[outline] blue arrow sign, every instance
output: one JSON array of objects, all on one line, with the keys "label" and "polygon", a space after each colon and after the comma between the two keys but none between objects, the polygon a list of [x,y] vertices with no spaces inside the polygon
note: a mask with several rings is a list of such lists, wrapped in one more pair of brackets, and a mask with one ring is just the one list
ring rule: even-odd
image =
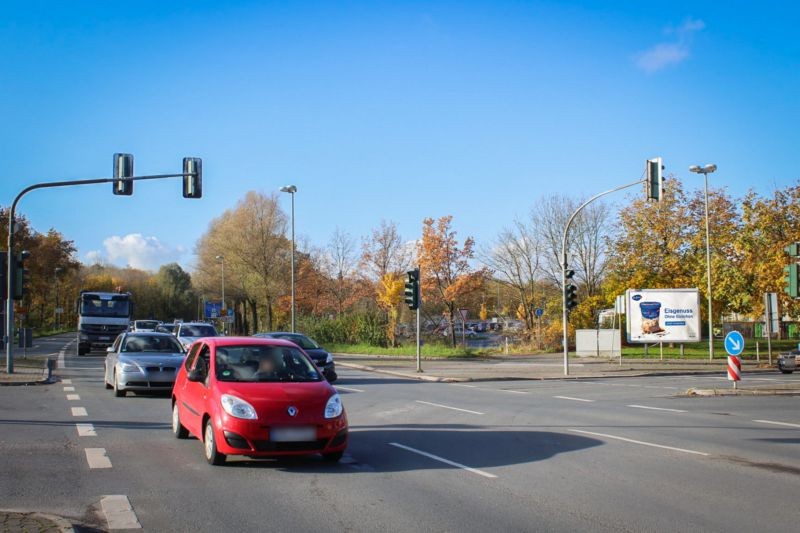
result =
[{"label": "blue arrow sign", "polygon": [[732,356],[737,356],[741,354],[744,348],[744,339],[741,333],[737,331],[730,331],[726,336],[724,340],[724,345],[727,353]]},{"label": "blue arrow sign", "polygon": [[541,317],[543,314],[544,310],[541,308],[536,308],[535,311],[535,316],[537,317]]}]

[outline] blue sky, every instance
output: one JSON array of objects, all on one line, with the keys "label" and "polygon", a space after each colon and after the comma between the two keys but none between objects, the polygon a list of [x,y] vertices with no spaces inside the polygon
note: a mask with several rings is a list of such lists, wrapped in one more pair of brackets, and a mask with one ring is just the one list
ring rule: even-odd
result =
[{"label": "blue sky", "polygon": [[800,39],[796,38],[799,8],[787,2],[495,2],[476,2],[3,2],[0,26],[0,205],[8,205],[19,189],[38,181],[109,176],[113,152],[134,153],[136,174],[179,171],[184,155],[204,158],[204,199],[183,200],[178,181],[136,183],[134,197],[112,196],[109,185],[34,192],[21,201],[20,209],[40,232],[54,226],[76,242],[81,260],[98,254],[115,263],[152,268],[175,259],[190,267],[194,245],[211,221],[251,189],[270,193],[289,183],[297,184],[297,231],[315,245],[324,245],[337,226],[359,239],[384,219],[396,221],[404,238],[416,239],[424,217],[453,214],[457,231],[485,244],[517,215],[525,215],[542,196],[559,193],[582,197],[638,178],[646,158],[661,155],[668,170],[694,188],[702,181],[685,169],[693,163],[716,162],[720,168],[711,181],[739,197],[752,188],[764,194],[797,183],[800,175],[794,160],[800,138]]}]

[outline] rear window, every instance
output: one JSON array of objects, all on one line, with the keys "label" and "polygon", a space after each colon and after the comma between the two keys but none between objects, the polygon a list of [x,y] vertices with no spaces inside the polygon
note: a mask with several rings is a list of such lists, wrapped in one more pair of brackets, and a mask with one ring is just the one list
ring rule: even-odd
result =
[{"label": "rear window", "polygon": [[179,335],[183,337],[213,337],[218,335],[214,327],[210,325],[182,325],[179,331]]}]

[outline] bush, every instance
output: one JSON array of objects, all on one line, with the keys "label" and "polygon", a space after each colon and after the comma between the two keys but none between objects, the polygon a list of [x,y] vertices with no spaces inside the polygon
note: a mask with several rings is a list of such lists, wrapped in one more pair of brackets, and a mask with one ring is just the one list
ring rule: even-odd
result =
[{"label": "bush", "polygon": [[359,313],[345,314],[331,319],[327,319],[319,317],[302,317],[299,324],[299,330],[310,336],[321,344],[365,344],[382,347],[388,346],[389,341],[386,331],[386,318],[383,314],[374,312],[363,312]]}]

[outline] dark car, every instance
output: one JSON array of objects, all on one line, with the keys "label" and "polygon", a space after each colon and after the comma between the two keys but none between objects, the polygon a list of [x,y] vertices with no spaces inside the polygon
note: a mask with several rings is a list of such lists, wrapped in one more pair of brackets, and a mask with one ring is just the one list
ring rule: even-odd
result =
[{"label": "dark car", "polygon": [[302,348],[312,359],[317,366],[321,369],[326,379],[331,383],[335,381],[338,377],[335,370],[335,364],[332,355],[313,340],[305,335],[297,333],[285,332],[266,332],[254,334],[255,337],[281,339],[290,341]]}]

